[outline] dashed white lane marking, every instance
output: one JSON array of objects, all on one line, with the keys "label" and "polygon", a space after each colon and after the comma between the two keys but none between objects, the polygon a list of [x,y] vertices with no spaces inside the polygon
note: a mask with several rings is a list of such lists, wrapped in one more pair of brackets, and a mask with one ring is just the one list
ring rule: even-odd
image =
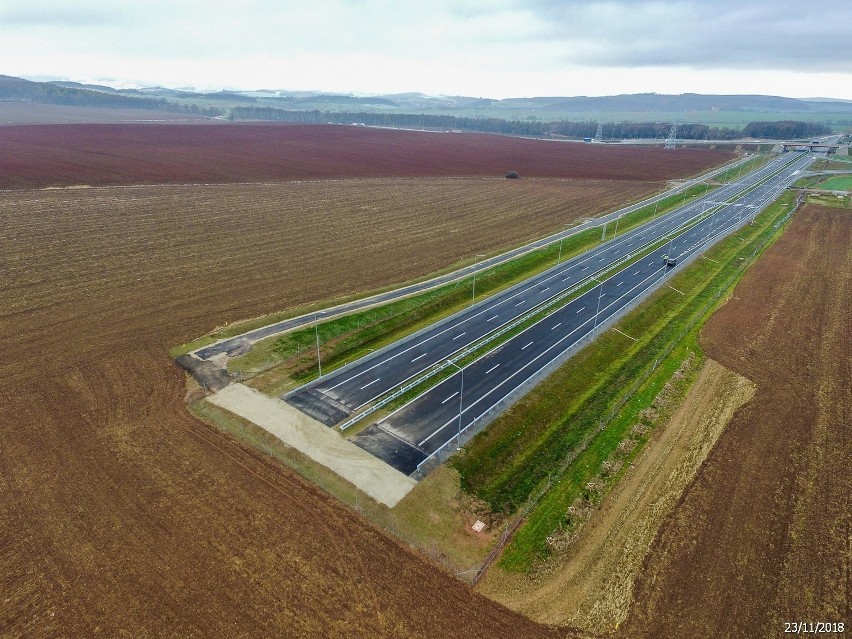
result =
[{"label": "dashed white lane marking", "polygon": [[460,393],[458,392],[456,392],[454,393],[441,402],[441,404],[444,404]]},{"label": "dashed white lane marking", "polygon": [[492,367],[485,372],[485,374],[487,374],[491,372],[497,368],[498,366],[499,368],[499,364],[496,364],[496,365]]},{"label": "dashed white lane marking", "polygon": [[531,346],[534,342],[530,341],[532,342],[530,342],[521,348],[521,350],[525,350],[527,347]]},{"label": "dashed white lane marking", "polygon": [[362,390],[366,388],[379,381],[380,378],[378,378],[370,382],[364,386],[363,385],[360,389]]},{"label": "dashed white lane marking", "polygon": [[410,361],[413,362],[414,362],[422,358],[427,356],[428,353],[424,353],[415,358]]},{"label": "dashed white lane marking", "polygon": [[585,307],[582,307],[576,311],[576,314],[578,314],[582,311],[585,310]]},{"label": "dashed white lane marking", "polygon": [[524,300],[522,300],[515,304],[515,306],[516,306],[520,305],[524,303]]},{"label": "dashed white lane marking", "polygon": [[459,338],[465,334],[467,333],[463,332],[462,333],[453,338],[452,337],[452,341],[454,341]]},{"label": "dashed white lane marking", "polygon": [[563,323],[561,322],[559,322],[551,328],[551,330],[555,330],[557,328]]},{"label": "dashed white lane marking", "polygon": [[489,318],[485,321],[489,322],[497,318],[499,316],[497,315],[496,315]]}]

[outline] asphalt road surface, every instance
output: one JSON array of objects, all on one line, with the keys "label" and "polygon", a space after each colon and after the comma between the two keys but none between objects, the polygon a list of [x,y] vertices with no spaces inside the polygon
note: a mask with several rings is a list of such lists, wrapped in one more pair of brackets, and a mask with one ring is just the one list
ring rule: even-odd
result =
[{"label": "asphalt road surface", "polygon": [[[775,199],[811,161],[812,156],[803,155],[795,158],[786,169],[753,192],[718,208],[716,212],[672,241],[671,245],[660,249],[605,280],[597,286],[443,381],[419,397],[357,435],[352,441],[406,474],[411,474],[436,452],[448,446],[454,446],[460,434],[535,374],[593,331],[597,325],[617,316],[638,297],[665,284],[672,271],[678,268],[665,266],[663,254],[676,255],[679,264],[747,222],[751,215]],[[373,368],[375,363],[358,377],[362,390],[388,374],[384,367]],[[409,361],[419,353],[434,351],[417,346],[396,358]],[[444,345],[456,332],[468,329],[465,324],[445,332],[442,339],[433,340]],[[547,285],[546,281],[534,285],[536,290]],[[525,300],[525,295],[518,295],[515,300]],[[721,194],[718,190],[714,195],[715,202]],[[577,264],[587,263],[586,255]]]},{"label": "asphalt road surface", "polygon": [[473,344],[540,306],[576,287],[616,263],[629,258],[636,252],[701,217],[703,211],[736,196],[740,191],[781,170],[781,174],[738,201],[741,206],[726,207],[738,213],[750,210],[745,207],[760,201],[770,191],[774,192],[803,161],[798,154],[780,157],[759,170],[702,198],[696,198],[686,205],[580,255],[465,310],[427,330],[399,341],[383,352],[364,358],[354,365],[334,372],[285,397],[285,401],[329,426],[337,424],[368,404],[468,348]]}]

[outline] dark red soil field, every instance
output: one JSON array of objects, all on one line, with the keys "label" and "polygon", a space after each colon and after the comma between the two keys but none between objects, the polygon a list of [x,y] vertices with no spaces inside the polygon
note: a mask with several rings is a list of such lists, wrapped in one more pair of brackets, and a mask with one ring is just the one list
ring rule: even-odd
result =
[{"label": "dark red soil field", "polygon": [[852,278],[852,210],[809,206],[797,213],[786,234],[761,257],[736,288],[733,298],[712,317],[702,333],[702,343],[708,355],[757,383],[755,398],[735,415],[658,536],[634,592],[633,608],[623,636],[648,638],[737,637],[786,637],[786,622],[845,622],[845,631],[807,636],[847,637],[852,629]]},{"label": "dark red soil field", "polygon": [[52,186],[166,183],[223,183],[367,177],[501,176],[514,169],[523,177],[557,177],[643,181],[656,181],[686,177],[733,157],[731,153],[708,150],[673,150],[518,139],[495,135],[417,132],[347,126],[304,125],[234,124],[207,125],[80,125],[7,126],[0,129],[0,189]]},{"label": "dark red soil field", "polygon": [[196,115],[139,109],[93,107],[28,103],[24,102],[0,102],[0,125],[62,124],[109,123],[179,123],[190,124],[215,123],[211,118]]}]

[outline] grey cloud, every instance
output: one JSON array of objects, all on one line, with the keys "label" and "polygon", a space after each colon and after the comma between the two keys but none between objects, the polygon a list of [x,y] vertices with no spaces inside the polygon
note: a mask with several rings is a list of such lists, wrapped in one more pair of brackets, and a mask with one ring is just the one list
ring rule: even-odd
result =
[{"label": "grey cloud", "polygon": [[38,27],[36,26],[77,27],[102,26],[106,25],[125,24],[128,20],[119,12],[107,8],[95,9],[73,9],[65,7],[47,6],[35,6],[4,10],[0,9],[0,25],[9,26]]},{"label": "grey cloud", "polygon": [[823,0],[717,0],[712,2],[700,0],[630,1],[527,0],[523,6],[538,18],[542,30],[535,36],[564,45],[564,61],[593,66],[639,67],[656,66],[684,66],[705,69],[777,69],[803,71],[852,71],[852,3]]}]

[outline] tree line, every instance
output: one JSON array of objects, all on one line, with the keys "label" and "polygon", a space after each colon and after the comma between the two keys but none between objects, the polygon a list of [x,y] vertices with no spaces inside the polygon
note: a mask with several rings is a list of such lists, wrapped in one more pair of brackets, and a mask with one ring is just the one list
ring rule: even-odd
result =
[{"label": "tree line", "polygon": [[823,124],[799,121],[778,121],[774,122],[751,122],[743,128],[743,135],[763,139],[787,139],[808,138],[831,133],[831,128]]},{"label": "tree line", "polygon": [[[337,112],[314,110],[290,110],[271,107],[246,107],[232,107],[229,117],[233,121],[255,120],[318,124],[363,124],[373,126],[443,130],[456,130],[536,137],[565,137],[578,139],[595,137],[599,123],[595,121],[563,121],[509,120],[498,118],[481,118],[409,113]],[[829,127],[814,123],[786,121],[782,122],[751,122],[743,129],[716,127],[693,123],[678,125],[676,138],[686,140],[731,140],[746,136],[765,139],[810,136],[830,133]],[[602,123],[602,139],[666,139],[672,124],[656,122],[622,122],[618,123]]]}]

